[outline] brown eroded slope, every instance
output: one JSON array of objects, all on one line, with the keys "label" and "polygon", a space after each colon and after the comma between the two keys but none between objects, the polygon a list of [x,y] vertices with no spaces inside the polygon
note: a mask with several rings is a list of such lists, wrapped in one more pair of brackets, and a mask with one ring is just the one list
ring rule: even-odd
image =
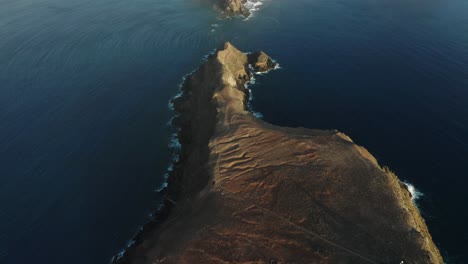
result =
[{"label": "brown eroded slope", "polygon": [[169,180],[164,221],[148,224],[136,238],[136,242],[117,263],[374,263],[444,263],[407,189],[394,174],[381,168],[371,154],[340,132],[274,126],[256,118],[246,108],[246,91],[244,86],[250,79],[248,64],[253,64],[256,69],[267,70],[275,65],[263,52],[247,56],[227,42],[222,49],[210,56],[206,62],[184,82],[182,95],[173,102],[179,114],[174,123],[181,128],[179,138],[182,145],[181,156]]}]

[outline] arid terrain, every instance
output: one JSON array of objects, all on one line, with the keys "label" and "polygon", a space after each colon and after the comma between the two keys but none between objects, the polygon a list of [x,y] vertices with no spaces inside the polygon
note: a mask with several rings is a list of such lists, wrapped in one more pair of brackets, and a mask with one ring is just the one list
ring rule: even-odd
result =
[{"label": "arid terrain", "polygon": [[413,203],[407,187],[390,171],[381,167],[370,153],[342,133],[333,131],[278,127],[255,118],[247,108],[248,91],[245,87],[253,74],[249,70],[268,71],[276,65],[265,53],[244,54],[227,42],[223,47],[209,57],[184,83],[181,96],[173,100],[178,115],[173,122],[180,130],[178,136],[182,147],[179,161],[174,164],[174,170],[169,179],[165,205],[154,222],[147,224],[136,238],[134,243],[116,263],[370,263],[444,263],[417,208]]}]

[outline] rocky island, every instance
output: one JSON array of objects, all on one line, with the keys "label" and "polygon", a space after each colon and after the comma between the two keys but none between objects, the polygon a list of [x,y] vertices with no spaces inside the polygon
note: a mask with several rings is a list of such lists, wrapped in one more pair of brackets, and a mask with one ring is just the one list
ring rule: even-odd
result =
[{"label": "rocky island", "polygon": [[181,96],[174,99],[174,107],[178,114],[173,122],[179,129],[178,137],[182,147],[179,158],[168,180],[164,205],[154,221],[145,226],[125,253],[115,259],[114,263],[268,263],[443,263],[440,253],[434,244],[425,223],[413,202],[406,186],[389,170],[381,167],[369,152],[338,131],[279,127],[255,118],[247,107],[248,91],[245,87],[252,77],[252,71],[268,71],[276,65],[264,52],[245,54],[226,42],[223,47],[213,54],[193,73],[183,83]]},{"label": "rocky island", "polygon": [[247,17],[249,16],[250,12],[246,7],[245,4],[248,0],[216,0],[215,5],[216,9],[219,9],[225,16],[229,16],[240,15]]}]

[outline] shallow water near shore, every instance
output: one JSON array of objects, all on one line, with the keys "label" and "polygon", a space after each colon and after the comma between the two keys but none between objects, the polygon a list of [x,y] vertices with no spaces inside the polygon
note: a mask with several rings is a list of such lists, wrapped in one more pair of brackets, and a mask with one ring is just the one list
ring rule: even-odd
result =
[{"label": "shallow water near shore", "polygon": [[182,77],[197,67],[204,55],[228,40],[242,50],[264,50],[281,64],[282,68],[265,75],[256,76],[256,84],[249,86],[254,96],[253,107],[267,121],[280,125],[340,130],[365,147],[386,165],[424,194],[418,202],[435,241],[450,264],[468,262],[465,222],[468,217],[464,177],[467,173],[468,145],[468,3],[462,0],[413,2],[404,1],[368,0],[348,1],[266,0],[248,21],[241,19],[219,20],[210,7],[191,0],[164,1],[160,0],[113,1],[0,0],[0,263],[105,263],[121,250],[160,203],[154,191],[160,187],[172,157],[168,149],[172,131],[166,124],[173,114],[167,106],[168,100],[177,93]]}]

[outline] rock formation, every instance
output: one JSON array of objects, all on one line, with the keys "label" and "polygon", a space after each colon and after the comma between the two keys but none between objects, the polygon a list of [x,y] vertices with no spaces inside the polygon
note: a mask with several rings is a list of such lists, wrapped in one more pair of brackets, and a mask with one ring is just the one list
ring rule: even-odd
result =
[{"label": "rock formation", "polygon": [[249,11],[245,6],[246,0],[217,0],[216,6],[227,16],[242,15],[247,17],[249,15]]},{"label": "rock formation", "polygon": [[207,59],[200,68],[187,78],[182,88],[182,95],[173,101],[178,114],[173,123],[181,129],[178,135],[182,147],[179,160],[175,165],[166,190],[165,207],[160,211],[157,219],[144,227],[133,244],[115,263],[367,263],[444,263],[418,210],[413,203],[408,189],[394,174],[380,167],[371,154],[340,132],[275,126],[255,118],[247,108],[247,91],[244,85],[250,80],[252,67],[257,71],[267,71],[275,65],[265,53],[244,54],[227,42],[221,49]]},{"label": "rock formation", "polygon": [[273,69],[276,65],[271,59],[268,55],[261,51],[260,52],[256,52],[254,53],[248,54],[248,61],[249,63],[253,68],[255,72],[264,72]]}]

